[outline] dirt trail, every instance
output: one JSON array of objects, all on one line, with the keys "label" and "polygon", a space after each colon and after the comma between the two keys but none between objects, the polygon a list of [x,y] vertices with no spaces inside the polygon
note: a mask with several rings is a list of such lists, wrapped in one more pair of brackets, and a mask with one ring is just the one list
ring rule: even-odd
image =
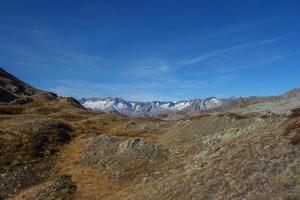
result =
[{"label": "dirt trail", "polygon": [[75,199],[103,199],[109,196],[114,193],[111,191],[117,191],[120,186],[117,184],[112,184],[107,178],[107,177],[100,172],[92,168],[83,165],[79,162],[81,150],[87,146],[88,142],[87,138],[78,137],[62,152],[60,157],[58,161],[58,164],[55,171],[56,176],[64,174],[72,175],[72,179],[77,185],[77,190],[75,194]]},{"label": "dirt trail", "polygon": [[[113,193],[113,191],[118,191],[121,187],[120,183],[113,182],[107,179],[107,177],[100,172],[90,167],[84,166],[79,162],[81,150],[87,145],[88,141],[86,138],[81,137],[77,137],[68,145],[65,148],[61,153],[58,159],[57,165],[54,170],[53,174],[50,176],[48,180],[52,180],[61,175],[71,175],[72,181],[76,183],[77,187],[75,194],[74,199],[110,199],[110,197]],[[10,199],[13,200],[25,199],[51,183],[51,181],[48,181],[35,186],[34,186],[23,191],[16,196]]]},{"label": "dirt trail", "polygon": [[[73,199],[99,199],[103,200],[126,199],[207,199],[248,199],[263,199],[269,197],[273,199],[299,199],[299,189],[298,184],[299,180],[297,164],[299,163],[299,146],[289,144],[288,138],[294,135],[294,129],[298,129],[298,123],[294,124],[279,116],[264,118],[260,116],[248,116],[234,121],[232,115],[228,116],[213,116],[192,120],[185,120],[165,129],[165,134],[150,135],[152,137],[138,137],[150,141],[157,141],[163,146],[171,149],[180,157],[172,157],[166,162],[152,168],[153,173],[143,173],[147,168],[142,165],[131,165],[135,168],[126,171],[131,178],[109,179],[105,172],[113,168],[109,164],[107,168],[93,168],[86,165],[81,161],[81,154],[85,155],[82,151],[90,148],[92,141],[100,145],[105,144],[104,149],[98,148],[90,155],[95,155],[92,160],[101,165],[105,160],[110,152],[113,156],[117,150],[113,148],[109,151],[103,151],[111,148],[111,142],[100,143],[107,140],[97,140],[97,136],[88,138],[87,135],[81,134],[73,139],[60,153],[54,170],[47,182],[27,189],[12,199],[25,199],[28,195],[33,194],[49,184],[54,179],[63,175],[70,175],[77,188]],[[123,141],[131,136],[123,134],[119,138]],[[287,133],[283,134],[289,123],[292,125]],[[136,174],[143,174],[138,178],[134,178]],[[124,157],[111,157],[119,160]],[[219,174],[226,174],[225,178]]]}]

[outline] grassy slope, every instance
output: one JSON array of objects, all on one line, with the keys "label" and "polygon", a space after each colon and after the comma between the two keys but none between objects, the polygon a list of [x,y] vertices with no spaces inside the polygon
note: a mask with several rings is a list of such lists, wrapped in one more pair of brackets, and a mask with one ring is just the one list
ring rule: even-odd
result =
[{"label": "grassy slope", "polygon": [[[158,120],[144,119],[131,119],[118,115],[96,114],[83,111],[75,112],[67,109],[58,113],[46,114],[47,117],[55,116],[56,119],[62,120],[73,128],[75,137],[58,155],[58,161],[51,174],[47,180],[51,180],[60,175],[65,174],[71,175],[73,180],[78,186],[74,199],[204,199],[261,199],[265,198],[272,199],[299,199],[299,157],[299,144],[295,145],[290,144],[289,139],[299,132],[298,128],[288,129],[300,120],[297,115],[290,119],[283,116],[271,116],[253,115],[241,116],[230,113],[221,115],[215,113],[199,118],[195,117],[174,122],[166,122]],[[132,179],[112,179],[104,171],[81,163],[81,152],[89,146],[89,133],[104,133],[114,135],[124,140],[133,137],[138,137],[164,146],[175,152],[167,161],[161,164],[156,174],[147,175],[143,174],[134,175]],[[45,183],[23,190],[15,199],[31,194]]]},{"label": "grassy slope", "polygon": [[[248,110],[234,111],[240,113],[223,113],[213,112],[208,114],[189,117],[175,121],[165,121],[157,119],[131,119],[120,115],[88,112],[81,107],[73,99],[63,98],[29,87],[29,91],[34,90],[30,95],[31,101],[21,105],[4,104],[0,105],[0,196],[15,199],[31,198],[52,184],[62,175],[71,175],[73,182],[77,185],[77,189],[71,198],[80,199],[256,199],[300,199],[300,146],[299,142],[300,126],[299,108],[293,111],[289,118],[281,114],[269,115],[262,113],[253,113]],[[132,168],[122,164],[126,158],[131,162],[140,157],[131,157],[118,151],[118,144],[106,144],[113,152],[106,155],[100,152],[101,157],[95,157],[100,164],[109,158],[108,168],[98,167],[82,161],[91,146],[91,141],[95,142],[95,138],[103,133],[119,138],[121,143],[131,138],[140,138],[168,150],[167,160],[157,161],[155,157],[142,163],[137,159],[138,166],[132,164]],[[110,172],[116,169],[124,170],[126,176],[112,177]],[[14,84],[24,84],[18,80],[13,80],[6,89],[10,91],[15,90]],[[23,98],[25,94],[15,94],[19,98]],[[136,155],[134,148],[128,152]],[[99,147],[104,144],[100,142]]]}]

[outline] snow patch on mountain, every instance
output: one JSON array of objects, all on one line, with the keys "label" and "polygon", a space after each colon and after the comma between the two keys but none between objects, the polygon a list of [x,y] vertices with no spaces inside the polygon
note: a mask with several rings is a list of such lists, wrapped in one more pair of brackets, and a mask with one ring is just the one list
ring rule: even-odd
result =
[{"label": "snow patch on mountain", "polygon": [[213,97],[203,100],[199,99],[185,100],[175,102],[167,101],[137,102],[139,101],[127,101],[121,98],[113,98],[110,97],[106,98],[90,98],[86,99],[84,98],[79,100],[81,104],[85,107],[94,111],[101,111],[111,113],[119,113],[127,115],[144,116],[151,116],[159,114],[166,112],[173,112],[180,111],[184,110],[192,112],[196,111],[207,110],[219,107],[222,105],[222,100]]}]

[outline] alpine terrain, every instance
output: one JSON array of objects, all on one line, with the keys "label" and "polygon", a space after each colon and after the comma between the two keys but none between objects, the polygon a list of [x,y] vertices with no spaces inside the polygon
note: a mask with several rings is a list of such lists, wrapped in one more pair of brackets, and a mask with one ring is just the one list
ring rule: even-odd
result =
[{"label": "alpine terrain", "polygon": [[121,98],[89,98],[87,99],[83,98],[78,101],[87,108],[96,111],[102,111],[110,113],[119,113],[127,115],[136,116],[150,116],[157,115],[163,113],[169,112],[184,111],[190,111],[192,112],[197,111],[208,110],[222,106],[222,100],[212,97],[204,100],[198,99],[188,100],[184,100],[175,102],[165,101],[140,102],[134,101],[126,101]]},{"label": "alpine terrain", "polygon": [[294,89],[282,95],[269,97],[253,97],[222,99],[214,98],[174,102],[138,102],[128,101],[118,98],[96,98],[77,100],[70,97],[61,97],[51,92],[41,90],[29,85],[1,68],[0,73],[0,199],[17,200],[21,199],[42,200],[66,199],[137,200],[162,200],[186,199],[205,200],[209,199],[218,200],[226,199],[237,200],[253,199],[296,200],[300,199],[300,89]]}]

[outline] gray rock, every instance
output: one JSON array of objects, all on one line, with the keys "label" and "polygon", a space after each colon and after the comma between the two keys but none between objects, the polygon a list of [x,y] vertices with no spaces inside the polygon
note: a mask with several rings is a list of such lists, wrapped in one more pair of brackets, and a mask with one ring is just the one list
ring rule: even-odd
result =
[{"label": "gray rock", "polygon": [[71,181],[71,176],[63,175],[54,180],[54,182],[47,187],[41,190],[34,195],[34,196],[26,198],[26,199],[35,200],[55,200],[59,199],[64,200],[73,199],[72,196],[74,192],[75,192],[77,188],[76,184]]},{"label": "gray rock", "polygon": [[121,153],[133,151],[143,151],[143,153],[147,153],[150,154],[156,150],[157,146],[148,142],[141,140],[137,138],[135,139],[130,139],[120,143],[119,146],[118,151]]}]

